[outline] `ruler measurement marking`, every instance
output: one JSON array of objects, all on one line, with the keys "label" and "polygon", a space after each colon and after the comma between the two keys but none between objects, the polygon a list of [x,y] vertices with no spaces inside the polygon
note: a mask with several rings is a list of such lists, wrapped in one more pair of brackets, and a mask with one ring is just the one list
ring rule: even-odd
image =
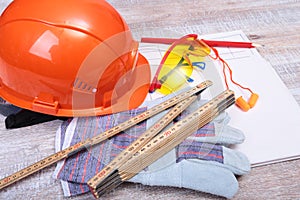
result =
[{"label": "ruler measurement marking", "polygon": [[[148,166],[147,160],[143,164],[142,160],[148,159],[158,159],[154,156],[159,155],[166,153],[165,148],[171,149],[176,144],[187,137],[187,135],[191,134],[190,131],[195,131],[210,121],[217,116],[220,112],[224,110],[234,103],[234,96],[233,92],[228,90],[224,92],[200,108],[195,112],[189,115],[176,123],[170,128],[154,138],[148,144],[143,147],[137,152],[123,165],[118,169],[113,171],[113,175],[101,184],[90,184],[90,188],[96,198],[100,195],[106,193],[103,189],[109,190],[114,188],[121,183],[114,182],[114,180],[122,181],[127,180],[132,177],[136,174],[138,170],[142,170],[144,167]],[[129,172],[136,169],[135,173],[129,173]],[[119,176],[114,172],[118,171]],[[137,161],[138,157],[140,159],[138,163]],[[129,170],[128,175],[125,172]],[[139,167],[141,163],[143,167]],[[177,137],[181,138],[178,141]],[[160,147],[164,146],[164,148]],[[123,179],[127,177],[127,179]],[[155,152],[156,154],[152,153]]]},{"label": "ruler measurement marking", "polygon": [[87,182],[90,188],[92,188],[96,186],[100,182],[105,181],[105,179],[109,175],[114,172],[115,169],[124,163],[135,153],[144,145],[156,135],[177,116],[186,108],[193,102],[196,100],[196,96],[192,96],[179,103],[174,107],[147,130],[127,147],[127,148],[114,158],[114,160],[112,161],[106,166],[97,174]]},{"label": "ruler measurement marking", "polygon": [[[0,190],[36,172],[57,162],[72,155],[76,152],[77,153],[87,147],[90,147],[101,142],[130,127],[158,113],[176,104],[194,94],[200,93],[208,87],[212,85],[212,81],[206,81],[188,91],[182,93],[158,105],[139,115],[135,118],[127,121],[107,131],[106,131],[99,135],[85,141],[76,144],[66,149],[51,155],[42,160],[37,162],[6,177],[0,180]],[[38,163],[37,167],[34,166]]]}]

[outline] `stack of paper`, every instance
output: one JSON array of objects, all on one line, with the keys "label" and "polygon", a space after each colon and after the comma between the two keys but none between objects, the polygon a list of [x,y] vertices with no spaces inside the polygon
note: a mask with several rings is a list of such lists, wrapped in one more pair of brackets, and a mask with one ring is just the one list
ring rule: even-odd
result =
[{"label": "stack of paper", "polygon": [[[248,156],[253,167],[255,166],[293,159],[300,158],[300,148],[299,144],[300,138],[300,107],[282,81],[269,63],[262,58],[256,49],[234,48],[218,48],[221,57],[227,61],[233,71],[233,76],[234,80],[241,84],[251,88],[254,92],[259,94],[259,99],[255,107],[247,112],[243,112],[237,107],[233,107],[228,110],[231,118],[230,125],[243,131],[246,137],[246,141],[242,144],[234,147],[244,153]],[[209,95],[210,98],[225,89],[222,71],[222,65],[216,61],[211,61],[215,64],[207,67],[201,76],[193,74],[194,84],[203,81],[199,79],[213,80],[214,86]],[[149,61],[152,68],[152,74],[153,76],[164,52],[168,46],[164,45],[142,43],[140,47],[140,51]],[[241,31],[236,31],[218,34],[202,36],[199,38],[219,40],[240,41],[249,41],[245,34]],[[235,91],[237,97],[242,96],[246,99],[250,97],[249,93],[230,83],[229,88]],[[157,97],[152,96],[153,99]]]}]

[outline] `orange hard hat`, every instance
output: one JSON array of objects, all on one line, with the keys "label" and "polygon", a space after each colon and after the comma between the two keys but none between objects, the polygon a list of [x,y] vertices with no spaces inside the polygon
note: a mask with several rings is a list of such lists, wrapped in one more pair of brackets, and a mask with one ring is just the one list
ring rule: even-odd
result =
[{"label": "orange hard hat", "polygon": [[14,0],[1,15],[0,24],[0,96],[9,102],[19,107],[35,111],[58,116],[85,116],[109,114],[138,107],[144,100],[148,92],[151,72],[148,62],[138,51],[138,43],[133,38],[127,24],[117,11],[105,1],[99,0]]}]

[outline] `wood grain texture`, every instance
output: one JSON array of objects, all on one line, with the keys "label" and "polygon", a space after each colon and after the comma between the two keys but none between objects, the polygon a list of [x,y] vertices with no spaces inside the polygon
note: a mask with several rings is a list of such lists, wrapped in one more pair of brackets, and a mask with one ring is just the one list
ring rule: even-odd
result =
[{"label": "wood grain texture", "polygon": [[[140,0],[108,0],[118,10],[128,23],[135,37],[154,35],[158,33],[164,36],[168,36],[176,34],[181,35],[188,33],[208,34],[242,29],[253,42],[266,45],[258,50],[264,58],[268,60],[290,90],[300,106],[300,0],[230,0],[226,1],[220,0],[211,1],[201,0],[154,0],[150,1]],[[16,130],[5,130],[3,118],[0,118],[0,177],[10,174],[42,158],[54,153],[55,132],[61,122],[56,121]],[[300,160],[294,160],[255,168],[247,175],[238,178],[240,185],[240,189],[234,199],[300,199]],[[52,178],[54,165],[5,189],[0,192],[0,199],[64,199],[59,181]],[[113,193],[102,198],[105,199],[223,199],[215,196],[190,190],[167,187],[151,187],[127,183],[122,185]],[[93,199],[91,193],[68,199]],[[2,0],[0,6],[4,6],[9,1]]]}]

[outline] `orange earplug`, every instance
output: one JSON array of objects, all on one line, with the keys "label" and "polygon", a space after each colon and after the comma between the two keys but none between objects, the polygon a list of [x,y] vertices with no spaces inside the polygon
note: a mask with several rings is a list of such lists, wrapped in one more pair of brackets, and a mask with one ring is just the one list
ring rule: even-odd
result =
[{"label": "orange earplug", "polygon": [[255,106],[255,105],[259,97],[259,95],[255,93],[252,93],[250,98],[248,102],[248,103],[251,109],[252,108]]},{"label": "orange earplug", "polygon": [[250,105],[244,100],[242,96],[240,96],[240,97],[236,99],[236,105],[244,111],[246,112],[250,109]]},{"label": "orange earplug", "polygon": [[247,112],[249,109],[254,107],[259,97],[259,95],[255,93],[252,93],[250,98],[248,102],[248,103],[244,100],[242,96],[241,96],[237,99],[236,100],[236,105],[244,111]]}]

